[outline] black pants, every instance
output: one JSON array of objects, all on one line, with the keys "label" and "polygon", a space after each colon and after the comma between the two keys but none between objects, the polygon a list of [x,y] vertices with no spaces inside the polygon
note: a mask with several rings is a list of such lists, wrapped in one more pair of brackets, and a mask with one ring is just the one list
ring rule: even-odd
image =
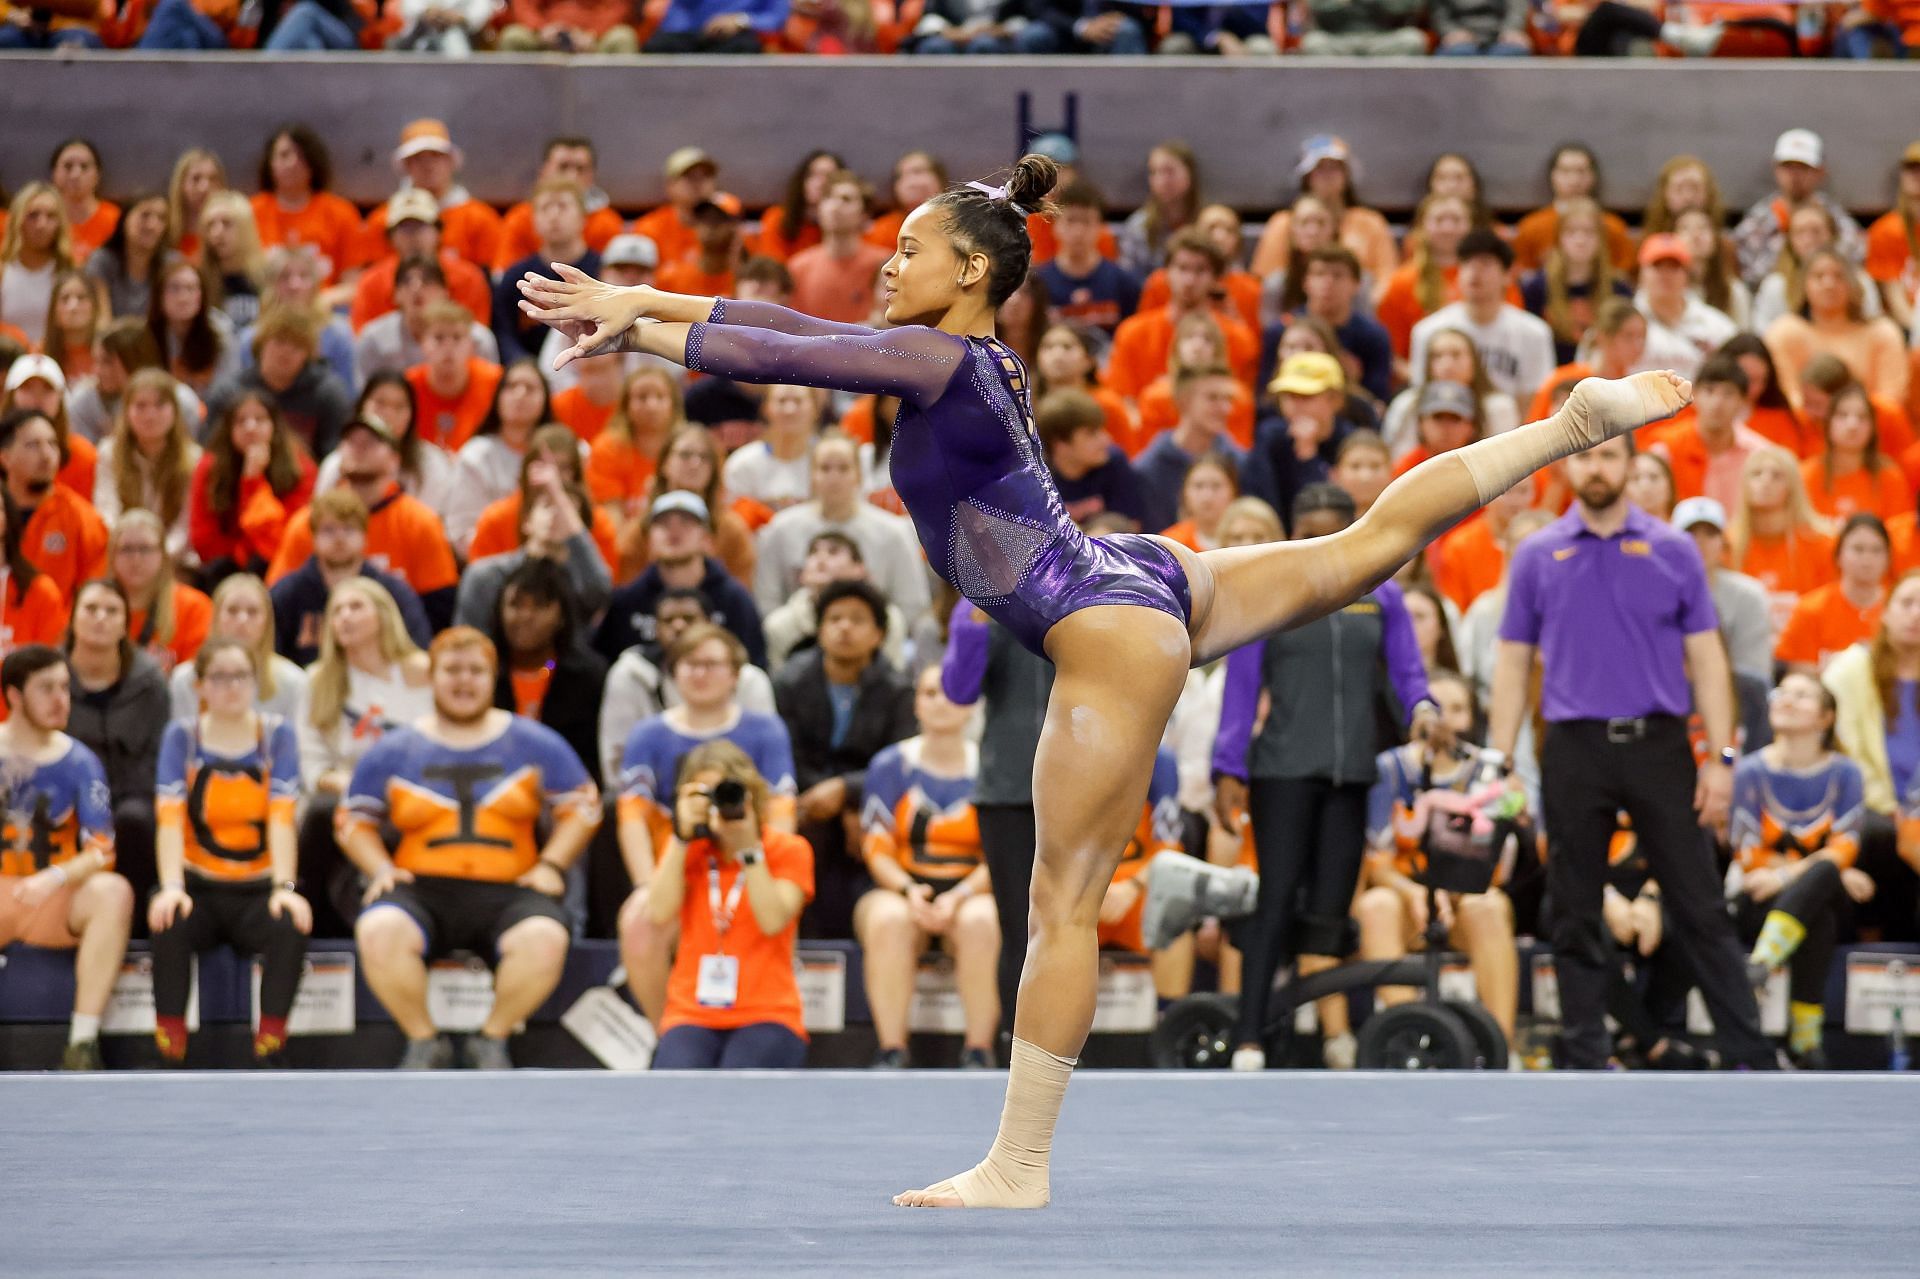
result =
[{"label": "black pants", "polygon": [[1547,870],[1556,912],[1552,930],[1567,1060],[1574,1069],[1604,1069],[1613,1048],[1604,1016],[1611,963],[1601,907],[1610,845],[1620,809],[1628,812],[1672,922],[1674,943],[1693,972],[1713,1020],[1725,1056],[1734,1064],[1771,1065],[1774,1054],[1759,1028],[1757,1003],[1747,979],[1744,957],[1725,909],[1709,843],[1692,808],[1696,771],[1683,720],[1671,717],[1647,719],[1644,737],[1611,742],[1605,720],[1564,721],[1548,727],[1541,758],[1544,816],[1552,844]]},{"label": "black pants", "polygon": [[1780,910],[1801,923],[1807,932],[1788,962],[1790,998],[1797,1003],[1824,1004],[1828,973],[1836,946],[1839,916],[1846,900],[1838,869],[1830,860],[1813,861],[1776,895],[1761,902],[1744,893],[1731,904],[1740,935],[1749,945],[1758,938],[1771,911]]},{"label": "black pants", "polygon": [[1029,940],[1029,911],[1032,875],[1037,845],[1036,815],[1031,805],[981,805],[976,808],[984,858],[988,868],[1001,931],[998,980],[1004,1026],[1011,1027]]},{"label": "black pants", "polygon": [[351,938],[360,907],[361,886],[359,873],[341,851],[334,832],[334,816],[339,797],[329,792],[314,793],[301,820],[297,837],[299,883],[313,910],[315,938]]},{"label": "black pants", "polygon": [[1856,866],[1875,881],[1875,893],[1867,902],[1852,904],[1854,917],[1860,929],[1880,941],[1920,942],[1920,880],[1913,867],[1898,855],[1896,830],[1890,818],[1870,813],[1864,821]]},{"label": "black pants", "polygon": [[1256,912],[1241,923],[1236,938],[1244,953],[1242,993],[1236,1036],[1240,1043],[1262,1043],[1267,1001],[1277,969],[1296,953],[1345,957],[1352,949],[1351,905],[1364,853],[1369,785],[1317,779],[1254,779],[1250,780],[1248,802],[1260,875]]},{"label": "black pants", "polygon": [[[155,824],[154,807],[151,797],[119,799],[114,803],[113,814],[115,841],[115,869],[130,883],[136,903],[144,903],[157,886],[158,880],[155,856]],[[132,937],[145,937],[148,930],[144,909],[137,908],[134,913]]]},{"label": "black pants", "polygon": [[585,938],[617,939],[619,911],[633,891],[634,885],[619,846],[618,796],[609,794],[604,801],[603,821],[585,853],[586,894],[584,928]]},{"label": "black pants", "polygon": [[[1687,995],[1695,983],[1692,972],[1676,946],[1664,945],[1645,958],[1633,947],[1622,947],[1607,937],[1611,959],[1606,1010],[1620,1026],[1624,1037],[1645,1054],[1662,1038],[1683,1034],[1686,1022]],[[1663,910],[1663,932],[1671,928],[1671,920]]]},{"label": "black pants", "polygon": [[1662,22],[1650,12],[1613,0],[1602,0],[1589,14],[1576,37],[1574,52],[1577,57],[1612,57],[1627,56],[1634,41],[1653,41],[1659,38]]},{"label": "black pants", "polygon": [[849,849],[844,823],[837,815],[831,821],[803,823],[797,831],[814,849],[815,893],[801,917],[800,936],[809,939],[844,940],[853,939],[853,909],[860,897],[874,885],[856,849]]},{"label": "black pants", "polygon": [[263,962],[260,1004],[261,1016],[285,1018],[291,1009],[299,983],[308,939],[295,926],[289,914],[274,919],[269,910],[269,884],[221,885],[194,879],[188,883],[192,912],[152,937],[153,979],[156,1014],[165,1017],[183,1017],[189,1001],[193,956],[225,943],[243,955],[258,955]]},{"label": "black pants", "polygon": [[756,54],[762,51],[761,41],[757,33],[749,29],[724,37],[710,37],[700,32],[660,33],[648,40],[642,52],[652,54],[681,54],[690,53],[713,54]]}]

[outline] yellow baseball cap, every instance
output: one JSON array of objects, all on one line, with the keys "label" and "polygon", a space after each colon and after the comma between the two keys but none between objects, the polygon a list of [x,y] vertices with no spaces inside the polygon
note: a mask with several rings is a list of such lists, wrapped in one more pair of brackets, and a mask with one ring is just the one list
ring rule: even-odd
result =
[{"label": "yellow baseball cap", "polygon": [[1335,357],[1319,352],[1305,352],[1288,357],[1269,386],[1269,392],[1309,396],[1337,390],[1344,391],[1346,384],[1345,370]]}]

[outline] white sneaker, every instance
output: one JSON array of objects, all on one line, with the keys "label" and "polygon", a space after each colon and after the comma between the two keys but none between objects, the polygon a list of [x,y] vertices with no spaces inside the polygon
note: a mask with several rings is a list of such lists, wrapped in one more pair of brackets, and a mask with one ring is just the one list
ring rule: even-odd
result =
[{"label": "white sneaker", "polygon": [[1236,1072],[1251,1072],[1264,1071],[1266,1067],[1266,1056],[1262,1048],[1252,1046],[1237,1048],[1231,1057],[1230,1068]]},{"label": "white sneaker", "polygon": [[1357,1061],[1357,1044],[1354,1036],[1349,1032],[1326,1039],[1323,1045],[1323,1063],[1327,1069],[1346,1071],[1354,1069]]}]

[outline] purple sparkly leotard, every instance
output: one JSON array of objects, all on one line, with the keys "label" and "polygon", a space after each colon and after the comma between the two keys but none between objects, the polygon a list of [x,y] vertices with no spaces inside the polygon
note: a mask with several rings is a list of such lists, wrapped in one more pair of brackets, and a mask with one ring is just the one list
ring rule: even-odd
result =
[{"label": "purple sparkly leotard", "polygon": [[797,384],[901,398],[891,451],[891,475],[935,571],[1039,655],[1048,630],[1067,614],[1096,605],[1128,605],[1159,609],[1188,624],[1192,599],[1184,567],[1163,542],[1133,534],[1090,539],[1066,515],[1033,427],[1028,377],[1021,361],[998,340],[957,337],[924,327],[878,330],[817,320],[770,304],[719,300],[707,322],[692,325],[685,352],[688,369],[756,383]]}]

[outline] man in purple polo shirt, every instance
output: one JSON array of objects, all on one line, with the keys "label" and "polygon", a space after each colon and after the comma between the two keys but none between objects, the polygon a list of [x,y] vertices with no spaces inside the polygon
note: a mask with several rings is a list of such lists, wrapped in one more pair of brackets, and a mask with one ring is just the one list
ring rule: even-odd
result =
[{"label": "man in purple polo shirt", "polygon": [[[1490,743],[1510,758],[1524,714],[1535,652],[1544,661],[1542,699],[1547,728],[1540,759],[1545,824],[1552,842],[1547,871],[1556,916],[1551,925],[1568,1066],[1593,1070],[1606,1067],[1613,1049],[1604,1018],[1610,960],[1602,920],[1602,900],[1617,812],[1626,810],[1664,893],[1674,939],[1690,962],[1730,1063],[1772,1067],[1775,1054],[1759,1029],[1757,1005],[1722,897],[1706,833],[1726,820],[1732,789],[1734,706],[1730,671],[1701,557],[1689,537],[1627,503],[1625,489],[1632,451],[1630,437],[1619,437],[1566,460],[1566,475],[1579,500],[1568,514],[1523,543],[1514,553],[1493,679]],[[1697,707],[1704,722],[1709,753],[1696,770],[1686,718]]]}]

